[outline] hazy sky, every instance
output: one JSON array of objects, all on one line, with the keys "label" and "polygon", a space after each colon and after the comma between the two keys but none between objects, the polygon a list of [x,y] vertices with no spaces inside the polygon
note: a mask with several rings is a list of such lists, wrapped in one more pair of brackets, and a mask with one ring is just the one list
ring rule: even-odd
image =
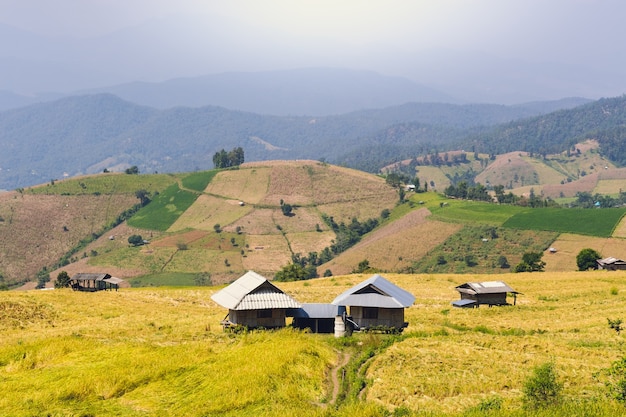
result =
[{"label": "hazy sky", "polygon": [[[358,0],[104,0],[0,0],[0,22],[43,35],[67,37],[99,37],[116,32],[133,36],[126,28],[165,25],[173,44],[161,47],[168,51],[175,47],[183,54],[197,54],[196,46],[210,55],[217,39],[229,49],[219,52],[219,59],[175,58],[179,66],[163,64],[163,71],[153,73],[151,78],[197,75],[214,71],[245,71],[293,68],[305,66],[337,66],[380,71],[387,74],[411,77],[417,81],[434,81],[435,74],[419,70],[433,62],[419,62],[438,55],[456,54],[458,61],[463,54],[534,63],[541,65],[559,64],[621,74],[626,50],[623,41],[626,37],[626,3],[622,0],[390,0],[380,1]],[[439,73],[445,73],[450,68],[440,68]]]}]

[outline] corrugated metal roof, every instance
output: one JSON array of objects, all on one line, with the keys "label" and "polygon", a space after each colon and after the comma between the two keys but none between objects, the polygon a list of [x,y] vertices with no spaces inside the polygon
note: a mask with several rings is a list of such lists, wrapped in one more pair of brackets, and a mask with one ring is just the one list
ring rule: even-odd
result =
[{"label": "corrugated metal roof", "polygon": [[211,296],[214,301],[223,307],[233,310],[247,310],[277,308],[298,308],[301,306],[297,302],[262,276],[252,270],[248,272],[225,288]]},{"label": "corrugated metal roof", "polygon": [[380,275],[377,274],[355,286],[339,295],[333,300],[332,304],[337,305],[371,307],[396,308],[403,308],[410,307],[416,298],[410,293],[390,282]]},{"label": "corrugated metal roof", "polygon": [[469,294],[483,294],[504,293],[502,292],[511,293],[518,293],[514,290],[512,288],[502,281],[488,281],[486,282],[474,283],[470,282],[460,285],[456,287],[457,291]]},{"label": "corrugated metal roof", "polygon": [[104,273],[77,273],[71,277],[71,280],[78,281],[103,281],[106,279],[111,278],[110,274]]},{"label": "corrugated metal roof", "polygon": [[622,264],[626,263],[626,261],[616,258],[612,257],[608,257],[603,259],[597,260],[598,263],[607,265],[610,264]]},{"label": "corrugated metal roof", "polygon": [[261,291],[245,295],[239,304],[232,310],[253,310],[262,309],[285,308],[298,308],[300,306],[295,300],[285,293],[270,291]]},{"label": "corrugated metal roof", "polygon": [[477,301],[468,299],[464,299],[462,300],[457,300],[452,302],[451,304],[456,307],[474,307],[477,305]]},{"label": "corrugated metal roof", "polygon": [[345,311],[345,307],[331,304],[311,303],[305,303],[298,309],[291,312],[293,317],[302,318],[333,318],[338,315],[342,315]]}]

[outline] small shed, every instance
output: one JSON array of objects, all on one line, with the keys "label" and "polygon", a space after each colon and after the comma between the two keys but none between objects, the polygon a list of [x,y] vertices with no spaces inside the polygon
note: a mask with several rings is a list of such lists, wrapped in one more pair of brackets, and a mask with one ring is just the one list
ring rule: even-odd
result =
[{"label": "small shed", "polygon": [[507,300],[507,294],[511,293],[514,297],[514,305],[516,302],[516,295],[519,293],[502,281],[489,281],[477,283],[470,282],[457,286],[456,289],[459,293],[462,299],[452,302],[452,305],[456,307],[478,307],[483,304],[490,305],[508,305]]},{"label": "small shed", "polygon": [[349,320],[351,325],[356,326],[356,330],[389,329],[401,330],[409,325],[404,319],[404,309],[410,307],[416,298],[410,293],[392,283],[380,275],[377,274],[337,296],[331,304],[349,307]]},{"label": "small shed", "polygon": [[123,280],[112,276],[106,273],[77,273],[71,277],[69,283],[71,288],[76,291],[83,291],[92,292],[104,290],[113,290],[117,291],[119,289],[119,285]]},{"label": "small shed", "polygon": [[249,328],[276,328],[285,327],[287,309],[300,309],[300,304],[265,278],[254,271],[248,271],[247,273],[223,289],[211,296],[216,303],[230,310],[222,322],[225,329],[232,326],[245,326]]},{"label": "small shed", "polygon": [[345,306],[339,306],[332,304],[304,303],[301,308],[288,311],[287,315],[293,317],[292,327],[303,330],[308,329],[313,333],[333,333],[335,326],[335,318],[338,316],[344,316],[346,311]]},{"label": "small shed", "polygon": [[613,270],[626,270],[626,261],[617,258],[611,257],[606,258],[597,260],[598,269]]}]

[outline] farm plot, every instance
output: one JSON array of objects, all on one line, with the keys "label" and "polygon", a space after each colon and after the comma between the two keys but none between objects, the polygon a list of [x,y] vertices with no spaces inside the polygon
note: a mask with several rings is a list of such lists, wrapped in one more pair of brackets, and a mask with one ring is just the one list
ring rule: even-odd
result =
[{"label": "farm plot", "polygon": [[154,198],[151,203],[143,207],[134,215],[128,221],[129,225],[137,228],[158,230],[163,231],[168,230],[178,219],[198,198],[198,194],[180,189],[176,182]]},{"label": "farm plot", "polygon": [[500,205],[483,202],[477,202],[457,200],[447,200],[444,204],[438,207],[430,207],[434,219],[445,221],[458,222],[465,224],[477,224],[500,225],[504,223],[511,217],[528,209],[521,207],[509,205]]},{"label": "farm plot", "polygon": [[293,253],[299,253],[306,256],[310,252],[320,252],[325,248],[330,246],[336,237],[333,232],[323,232],[307,231],[309,232],[286,233],[285,236],[288,241]]},{"label": "farm plot", "polygon": [[153,193],[156,191],[162,191],[176,182],[176,177],[166,174],[135,175],[131,175],[116,173],[102,173],[102,174],[80,177],[74,177],[39,186],[31,187],[26,191],[30,194],[51,194],[62,195],[103,194],[134,194],[138,190],[142,189]]},{"label": "farm plot", "polygon": [[262,275],[268,273],[268,277],[273,276],[274,272],[267,271],[276,271],[288,264],[291,260],[289,249],[287,242],[283,236],[279,234],[277,235],[246,235],[246,255],[243,259],[243,263],[244,269],[253,269]]},{"label": "farm plot", "polygon": [[601,237],[609,237],[626,212],[624,208],[614,209],[611,208],[598,210],[588,209],[569,209],[539,208],[524,211],[513,216],[503,223],[504,227],[528,230],[535,230],[552,231],[578,234]]},{"label": "farm plot", "polygon": [[242,200],[249,204],[257,204],[264,198],[267,193],[271,168],[267,167],[257,167],[255,168],[241,168],[237,170],[222,171],[217,174],[205,189],[207,193],[232,199]]},{"label": "farm plot", "polygon": [[602,257],[607,257],[611,256],[617,258],[626,259],[626,246],[624,240],[620,238],[608,238],[594,237],[564,233],[551,245],[558,251],[550,254],[547,250],[542,259],[546,264],[545,270],[548,272],[557,271],[573,271],[577,270],[576,257],[582,249],[589,248],[596,250]]},{"label": "farm plot", "polygon": [[429,213],[427,209],[421,209],[412,212],[402,218],[382,227],[371,233],[356,245],[321,267],[323,269],[329,268],[335,275],[348,274],[363,260],[368,260],[371,267],[386,271],[393,270],[397,271],[409,266],[416,260],[424,256],[431,250],[441,243],[452,234],[459,230],[462,226],[458,224],[440,222],[426,219]]},{"label": "farm plot", "polygon": [[195,202],[176,220],[168,230],[171,232],[179,231],[191,228],[208,231],[213,231],[216,224],[223,226],[231,224],[252,211],[252,207],[248,206],[240,206],[237,200],[227,200],[204,194],[199,196]]}]

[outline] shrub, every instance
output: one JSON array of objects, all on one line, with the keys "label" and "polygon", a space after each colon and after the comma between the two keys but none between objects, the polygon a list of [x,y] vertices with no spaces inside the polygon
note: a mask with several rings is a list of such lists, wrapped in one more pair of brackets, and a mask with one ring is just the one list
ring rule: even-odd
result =
[{"label": "shrub", "polygon": [[524,395],[523,400],[525,406],[532,409],[543,408],[558,404],[561,399],[562,384],[558,380],[554,363],[548,362],[534,368],[533,373],[524,383],[523,392]]},{"label": "shrub", "polygon": [[626,357],[624,357],[614,362],[613,362],[609,368],[605,369],[594,375],[595,379],[604,379],[604,384],[608,391],[608,396],[624,404],[626,403]]}]

